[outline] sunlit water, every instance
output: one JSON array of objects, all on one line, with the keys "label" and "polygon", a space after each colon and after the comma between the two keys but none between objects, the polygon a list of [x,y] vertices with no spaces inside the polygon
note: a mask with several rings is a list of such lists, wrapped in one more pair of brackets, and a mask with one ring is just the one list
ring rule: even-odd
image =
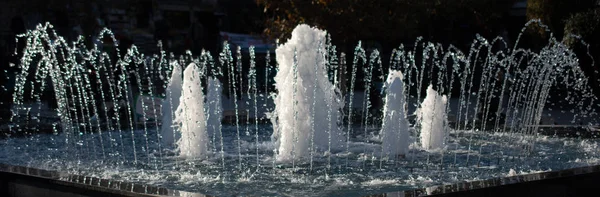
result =
[{"label": "sunlit water", "polygon": [[[478,36],[467,51],[417,39],[412,49],[400,46],[392,51],[390,59],[384,60],[378,50],[364,49],[359,42],[352,54],[338,53],[325,31],[300,25],[293,37],[276,51],[278,67],[272,68],[268,54],[262,70],[258,69],[253,46],[244,52],[225,43],[221,52],[213,57],[210,53],[175,55],[164,51],[150,56],[139,53],[135,47],[121,53],[109,53],[95,46],[87,48],[82,40],[69,43],[54,32],[51,25],[45,24],[23,35],[27,42],[13,94],[13,120],[7,125],[11,134],[25,134],[30,137],[10,137],[0,140],[0,162],[123,181],[144,183],[175,189],[227,196],[232,195],[354,196],[426,186],[506,176],[511,172],[526,173],[564,169],[600,163],[597,140],[541,136],[537,132],[550,116],[558,124],[589,126],[598,125],[598,102],[578,64],[578,57],[562,42],[550,37],[548,45],[537,51],[519,48],[517,41],[512,49],[500,38],[488,40]],[[55,98],[58,108],[52,111],[61,121],[46,123],[41,104],[43,96]],[[375,98],[369,96],[378,84],[389,78],[403,81]],[[378,122],[373,104],[376,99],[395,102],[386,104],[385,120]],[[274,88],[257,82],[258,77],[268,79],[276,72]],[[49,124],[54,134],[33,134],[39,129],[48,129]],[[234,120],[222,126],[215,115]],[[416,113],[416,122],[388,127],[392,124],[414,119]],[[136,100],[138,95],[152,95],[159,98]],[[115,37],[106,28],[99,37]],[[402,136],[402,141],[390,140],[384,136]],[[386,95],[399,95],[404,98],[382,98]],[[537,20],[525,24],[543,26]],[[382,61],[388,61],[389,68],[384,68]]]},{"label": "sunlit water", "polygon": [[[395,160],[380,160],[380,143],[373,137],[368,144],[365,138],[359,136],[351,141],[351,153],[347,154],[342,150],[334,151],[331,157],[331,170],[326,170],[327,156],[317,154],[314,159],[315,163],[312,173],[307,162],[296,164],[295,168],[284,164],[275,164],[272,152],[273,147],[270,141],[271,126],[259,126],[259,167],[256,161],[254,136],[242,136],[243,168],[239,172],[237,154],[228,154],[237,152],[237,146],[235,128],[227,127],[223,130],[225,145],[225,169],[221,165],[221,154],[214,153],[205,160],[182,159],[169,146],[160,151],[155,143],[150,145],[151,154],[137,154],[138,163],[134,165],[132,151],[121,153],[119,147],[123,146],[127,150],[133,149],[130,136],[125,135],[123,145],[103,134],[104,141],[115,141],[115,149],[106,149],[108,154],[104,158],[100,152],[93,153],[92,149],[100,150],[99,146],[89,146],[91,140],[97,140],[101,136],[97,134],[84,136],[74,144],[66,142],[65,135],[41,135],[30,138],[14,138],[1,141],[0,162],[37,168],[62,171],[95,177],[142,183],[187,191],[200,192],[219,196],[246,195],[258,196],[267,195],[284,195],[301,196],[308,195],[357,196],[388,191],[395,191],[424,186],[508,176],[511,169],[521,174],[564,169],[600,163],[597,140],[584,140],[569,138],[539,137],[523,135],[512,135],[501,133],[476,133],[472,140],[485,144],[484,148],[471,151],[471,162],[466,163],[468,140],[464,135],[473,133],[466,131],[457,131],[451,132],[448,142],[450,149],[439,153],[429,153],[412,148],[406,158]],[[138,150],[145,149],[143,131],[137,130],[135,142]],[[521,150],[533,143],[537,144],[535,151],[527,154]],[[495,155],[489,153],[501,149],[503,155]],[[162,152],[163,160],[158,162],[158,152]],[[351,160],[346,167],[346,159]],[[152,141],[158,140],[150,137]]]}]

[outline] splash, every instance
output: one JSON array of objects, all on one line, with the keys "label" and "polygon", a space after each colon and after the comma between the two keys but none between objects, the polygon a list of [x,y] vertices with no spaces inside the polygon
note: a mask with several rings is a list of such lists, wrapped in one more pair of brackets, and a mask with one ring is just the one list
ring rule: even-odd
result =
[{"label": "splash", "polygon": [[211,77],[208,81],[208,90],[206,100],[206,109],[205,109],[207,116],[207,132],[209,136],[210,136],[212,140],[212,144],[215,145],[217,140],[222,138],[222,135],[220,133],[222,127],[221,122],[223,112],[221,99],[222,85],[218,79]]},{"label": "splash", "polygon": [[181,66],[174,62],[173,67],[172,75],[166,90],[166,94],[164,99],[162,103],[162,116],[161,137],[163,143],[169,145],[174,143],[176,138],[176,134],[173,123],[173,117],[177,108],[179,107],[179,99],[182,93],[182,75]]},{"label": "splash", "polygon": [[[335,125],[330,131],[328,124],[337,125],[338,117],[340,117],[339,111],[344,105],[335,86],[329,81],[326,73],[324,53],[325,49],[324,44],[327,32],[304,25],[299,25],[293,30],[291,39],[286,43],[278,47],[276,51],[276,59],[279,66],[279,70],[275,78],[275,86],[278,92],[274,100],[275,104],[274,115],[278,118],[271,118],[275,128],[272,137],[276,144],[278,153],[277,161],[287,161],[309,156],[311,152],[324,151],[341,145],[342,139],[340,129]],[[331,111],[331,118],[327,118]]]},{"label": "splash", "polygon": [[409,147],[409,124],[407,119],[405,106],[406,104],[404,92],[403,76],[401,72],[390,70],[387,80],[385,84],[386,92],[383,123],[380,135],[382,139],[382,153],[384,156],[405,155],[407,154]]},{"label": "splash", "polygon": [[[369,56],[359,43],[352,55],[337,53],[322,32],[303,25],[296,30],[294,37],[277,51],[279,65],[274,116],[274,141],[268,140],[272,130],[271,125],[253,125],[246,114],[272,110],[274,106],[267,94],[272,91],[270,69],[262,70],[254,64],[253,48],[249,48],[250,66],[245,64],[247,53],[237,46],[233,56],[227,42],[216,60],[209,53],[173,55],[161,49],[159,54],[140,54],[135,46],[121,53],[86,47],[83,38],[71,44],[56,34],[48,23],[23,35],[26,45],[12,89],[11,121],[2,126],[11,139],[3,140],[0,162],[104,177],[107,171],[120,170],[111,179],[141,182],[191,190],[214,191],[215,195],[291,195],[295,196],[340,194],[341,189],[355,195],[371,195],[360,192],[383,191],[395,183],[385,183],[393,177],[401,177],[398,187],[419,186],[485,179],[496,176],[505,176],[510,167],[518,174],[599,164],[596,140],[571,139],[539,136],[540,120],[551,115],[557,125],[598,126],[598,103],[581,68],[579,57],[562,42],[552,37],[542,50],[521,48],[519,42],[507,43],[500,38],[490,41],[478,35],[468,51],[419,39],[409,48],[402,45],[392,51],[389,67],[402,72],[407,114],[412,114],[426,95],[422,94],[430,84],[443,94],[453,95],[446,104],[438,93],[431,89],[420,110],[419,120],[414,128],[410,128],[410,140],[421,138],[421,142],[412,144],[406,159],[391,162],[384,159],[377,161],[383,146],[368,135],[379,126],[379,112],[371,113],[376,100],[367,96],[373,89],[366,89],[363,95],[355,90],[377,86],[385,79],[386,72],[379,72],[385,59],[375,49]],[[164,125],[177,135],[171,141],[177,146],[163,146],[161,135],[152,135],[156,112],[152,103],[142,101],[141,106],[133,103],[134,98],[147,95],[162,95],[166,88],[165,81],[173,74],[168,72],[175,62],[182,66],[167,92],[171,116]],[[218,91],[212,92],[209,84],[205,102],[198,82],[214,76],[222,79],[224,91],[229,93],[231,101],[223,104],[223,111],[237,112],[219,114],[212,108]],[[224,126],[217,135],[211,129],[214,118],[225,115],[235,119],[235,124]],[[44,114],[45,97],[54,97],[55,115]],[[202,157],[202,162],[183,162],[171,156],[179,154],[186,157]],[[339,85],[351,107],[339,110],[344,106],[334,85]],[[386,127],[398,123],[397,112],[386,114]],[[182,78],[183,66],[193,62],[201,68],[188,67],[193,73]],[[401,109],[403,105],[391,100],[386,109]],[[383,138],[382,142],[395,151],[396,142],[385,142],[394,138]],[[345,153],[334,149],[340,141],[346,142]],[[292,166],[277,165],[277,161],[292,160]],[[446,120],[453,128],[452,135],[446,135]],[[442,147],[444,151],[420,151],[422,143],[427,150]],[[341,137],[338,129],[341,124],[349,135]],[[108,30],[103,30],[114,42],[118,43]],[[221,156],[206,154],[219,149]],[[323,150],[332,147],[333,151],[320,155]],[[266,83],[257,82],[257,77],[264,78]],[[43,132],[52,135],[36,135]]]},{"label": "splash", "polygon": [[206,132],[206,120],[204,112],[204,97],[201,84],[200,75],[200,71],[196,64],[192,63],[185,69],[184,74],[182,93],[180,99],[180,104],[177,109],[175,117],[175,123],[180,125],[181,138],[177,142],[181,157],[196,158],[206,155],[208,148],[208,140]]},{"label": "splash", "polygon": [[448,130],[446,107],[447,99],[446,95],[441,95],[436,91],[430,85],[427,90],[427,94],[424,100],[421,104],[421,107],[417,111],[417,117],[420,127],[420,135],[421,145],[423,149],[428,150],[438,150],[444,148],[444,140],[447,134]]}]

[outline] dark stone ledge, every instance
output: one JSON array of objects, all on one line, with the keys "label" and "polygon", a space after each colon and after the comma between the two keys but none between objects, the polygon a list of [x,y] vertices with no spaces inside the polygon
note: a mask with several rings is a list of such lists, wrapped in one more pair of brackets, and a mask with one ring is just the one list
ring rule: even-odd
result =
[{"label": "dark stone ledge", "polygon": [[[424,196],[446,196],[450,197],[459,196],[463,197],[478,196],[538,196],[542,197],[555,196],[598,196],[596,192],[600,181],[600,165],[570,169],[507,177],[501,177],[485,180],[450,184],[410,190],[370,195],[374,197],[393,196],[403,197]],[[25,196],[64,196],[68,197],[99,196],[207,196],[202,194],[168,189],[149,185],[110,180],[78,175],[74,175],[61,172],[37,169],[33,168],[0,164],[0,196],[12,197]]]}]

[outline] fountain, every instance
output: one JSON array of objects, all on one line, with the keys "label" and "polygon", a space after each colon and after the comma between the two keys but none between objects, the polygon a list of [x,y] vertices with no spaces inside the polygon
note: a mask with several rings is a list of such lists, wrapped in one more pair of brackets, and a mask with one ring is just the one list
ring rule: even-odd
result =
[{"label": "fountain", "polygon": [[204,106],[204,96],[200,82],[200,78],[201,74],[198,67],[192,63],[185,70],[183,75],[184,79],[182,85],[182,92],[177,110],[176,110],[174,123],[178,126],[181,136],[177,142],[178,147],[180,152],[180,156],[187,157],[201,157],[207,154],[208,148],[208,140],[207,129]]},{"label": "fountain", "polygon": [[406,117],[406,103],[404,93],[403,77],[401,71],[390,71],[385,85],[386,93],[384,111],[384,118],[380,135],[382,139],[382,153],[387,156],[405,155],[408,153],[410,140],[409,129],[409,123]]},{"label": "fountain", "polygon": [[222,135],[221,131],[222,129],[222,125],[221,121],[223,112],[221,99],[222,85],[217,78],[209,78],[207,88],[208,90],[205,105],[206,109],[205,110],[206,116],[207,114],[206,120],[207,132],[210,137],[213,151],[217,151],[216,145],[220,143],[222,147],[223,142],[218,143],[217,140],[222,140]]},{"label": "fountain", "polygon": [[438,94],[430,85],[427,89],[427,95],[424,100],[421,104],[421,108],[417,109],[417,118],[419,123],[420,131],[420,141],[423,149],[430,150],[438,150],[444,148],[444,141],[446,137],[448,129],[447,122],[447,112],[446,114],[447,97]]},{"label": "fountain", "polygon": [[[552,36],[540,51],[519,48],[519,38],[510,49],[501,37],[491,40],[478,36],[467,51],[417,39],[412,47],[399,46],[390,53],[389,64],[377,50],[364,49],[360,42],[351,53],[338,52],[326,32],[306,25],[298,25],[291,38],[275,50],[276,69],[270,69],[271,53],[256,54],[253,47],[232,49],[224,42],[223,51],[214,57],[209,53],[174,55],[161,49],[159,54],[140,54],[135,46],[126,51],[106,52],[98,46],[86,47],[83,38],[69,42],[55,32],[52,25],[44,24],[24,34],[26,45],[15,84],[11,121],[2,127],[0,163],[85,176],[74,180],[80,183],[100,184],[102,178],[110,183],[126,181],[133,185],[145,184],[213,195],[230,195],[357,196],[390,191],[407,190],[449,183],[511,177],[518,175],[544,173],[599,164],[598,139],[555,136],[556,128],[566,128],[571,133],[596,136],[598,101],[587,84],[587,79],[580,68],[577,55],[562,42]],[[376,108],[371,97],[378,82],[384,82],[383,109]],[[274,90],[260,80],[270,78],[270,73],[276,73]],[[118,43],[110,31],[105,28],[98,37],[98,41],[107,37]],[[545,27],[538,21],[530,21],[523,29],[533,26]],[[45,103],[57,103],[56,107],[46,111]],[[146,99],[142,95],[159,97],[164,100]],[[265,65],[258,65],[258,58],[266,58]]]},{"label": "fountain", "polygon": [[176,110],[179,106],[179,99],[182,93],[182,77],[181,68],[176,62],[173,65],[172,77],[171,75],[170,80],[165,92],[166,95],[161,106],[162,106],[162,112],[163,112],[161,120],[162,121],[161,134],[161,138],[163,143],[168,144],[174,144],[176,137],[176,133],[173,127],[173,120]]},{"label": "fountain", "polygon": [[274,130],[272,138],[277,147],[277,160],[282,161],[291,161],[297,158],[312,156],[318,151],[322,152],[337,148],[341,144],[342,136],[338,127],[339,110],[343,107],[339,93],[335,86],[328,80],[325,65],[326,61],[325,46],[326,32],[312,28],[306,25],[299,25],[292,33],[292,38],[286,43],[278,47],[276,51],[278,66],[279,70],[275,78],[275,85],[278,92],[275,98],[275,115],[272,119]]}]

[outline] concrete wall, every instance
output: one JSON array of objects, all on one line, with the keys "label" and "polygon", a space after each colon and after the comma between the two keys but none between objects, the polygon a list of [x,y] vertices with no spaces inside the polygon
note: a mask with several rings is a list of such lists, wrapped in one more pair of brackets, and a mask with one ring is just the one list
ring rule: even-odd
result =
[{"label": "concrete wall", "polygon": [[[160,194],[162,191],[155,188],[144,188],[134,184],[119,184],[116,189],[106,187],[94,186],[97,185],[102,185],[100,180],[97,184],[93,184],[93,179],[90,180],[90,184],[79,184],[73,181],[65,181],[49,178],[41,178],[45,175],[36,176],[0,171],[0,196],[5,197],[34,197],[38,196],[43,197],[47,196],[66,197],[81,197],[126,196],[159,196],[146,193],[154,193]],[[132,191],[139,191],[149,190],[145,193],[139,193],[129,192]],[[154,192],[151,190],[157,190]]]}]

